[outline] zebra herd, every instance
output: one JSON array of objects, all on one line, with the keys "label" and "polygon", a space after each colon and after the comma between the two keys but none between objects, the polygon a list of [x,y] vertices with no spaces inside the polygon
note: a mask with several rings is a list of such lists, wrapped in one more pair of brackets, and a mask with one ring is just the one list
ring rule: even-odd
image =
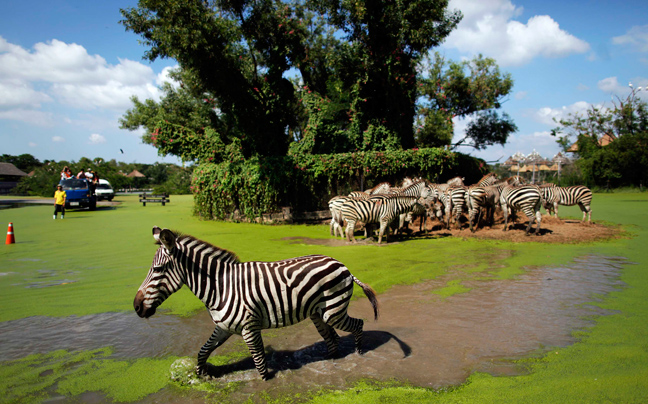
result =
[{"label": "zebra herd", "polygon": [[377,222],[380,226],[378,240],[380,244],[383,236],[392,226],[396,232],[415,217],[421,217],[420,231],[424,228],[428,216],[442,220],[448,229],[453,221],[455,226],[460,228],[460,218],[466,211],[470,230],[474,232],[479,226],[483,212],[485,221],[493,226],[495,210],[501,209],[504,219],[504,232],[509,229],[509,217],[516,211],[522,211],[529,221],[525,234],[529,234],[533,224],[537,223],[535,233],[539,234],[541,222],[540,208],[544,205],[548,213],[553,212],[557,219],[558,205],[572,206],[578,204],[583,213],[583,223],[586,218],[591,224],[591,191],[584,186],[559,187],[553,184],[545,184],[539,185],[527,184],[523,178],[515,176],[500,180],[495,173],[489,173],[476,183],[470,186],[465,186],[461,177],[456,177],[443,184],[435,184],[423,179],[404,179],[400,187],[392,187],[389,183],[383,182],[366,191],[355,191],[346,196],[335,196],[328,202],[331,215],[330,230],[331,235],[345,237],[349,241],[355,241],[354,234],[356,222],[365,223],[366,235],[371,235],[371,225]]}]

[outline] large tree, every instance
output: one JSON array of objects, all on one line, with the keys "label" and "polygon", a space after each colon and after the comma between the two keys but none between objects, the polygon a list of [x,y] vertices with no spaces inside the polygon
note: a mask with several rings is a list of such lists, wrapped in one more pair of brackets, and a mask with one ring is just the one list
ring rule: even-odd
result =
[{"label": "large tree", "polygon": [[[224,0],[212,1],[190,0],[140,0],[137,7],[122,11],[126,28],[142,36],[148,59],[173,58],[179,62],[181,70],[176,76],[184,86],[179,88],[165,87],[165,98],[159,102],[134,100],[136,106],[123,118],[122,127],[132,129],[144,125],[150,132],[144,139],[158,143],[160,133],[155,130],[153,121],[162,119],[181,128],[185,135],[209,139],[210,145],[206,150],[216,150],[234,144],[245,155],[285,155],[292,140],[304,140],[304,152],[346,151],[360,149],[410,148],[415,145],[413,125],[417,95],[416,86],[416,66],[429,50],[441,43],[461,19],[460,12],[447,12],[447,1],[423,0],[302,0],[289,1],[267,0]],[[327,111],[320,121],[313,121],[313,112]],[[165,152],[177,153],[167,142]],[[187,122],[192,113],[199,117],[193,122]],[[211,158],[218,160],[223,157],[214,152]]]},{"label": "large tree", "polygon": [[[517,131],[517,127],[506,113],[499,114],[498,111],[514,86],[510,73],[501,73],[494,59],[479,55],[470,60],[458,62],[448,61],[437,52],[423,65],[420,83],[420,92],[422,97],[417,118],[417,144],[421,147],[429,147],[450,146],[454,148],[461,146],[470,146],[479,150],[494,144],[505,144],[509,134]],[[453,144],[454,118],[470,119],[464,136]]]}]

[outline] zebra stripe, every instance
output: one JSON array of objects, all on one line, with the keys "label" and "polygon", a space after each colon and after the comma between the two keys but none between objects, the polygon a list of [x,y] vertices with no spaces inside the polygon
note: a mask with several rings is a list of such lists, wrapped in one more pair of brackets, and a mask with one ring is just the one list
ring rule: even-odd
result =
[{"label": "zebra stripe", "polygon": [[498,182],[498,177],[496,173],[491,172],[483,176],[476,184],[476,186],[483,187],[492,185]]},{"label": "zebra stripe", "polygon": [[481,211],[482,209],[486,211],[486,216],[491,226],[494,224],[494,215],[495,209],[500,205],[500,197],[502,189],[508,185],[504,182],[493,184],[493,185],[482,187],[470,187],[466,194],[466,201],[469,212],[469,223],[471,231],[473,231],[473,221],[476,215],[477,217],[476,227],[478,227],[481,216]]},{"label": "zebra stripe", "polygon": [[591,207],[592,193],[590,189],[582,185],[563,187],[552,186],[547,184],[547,186],[540,187],[542,194],[544,206],[548,214],[551,214],[552,209],[554,212],[555,218],[558,218],[558,205],[571,206],[578,204],[583,214],[582,222],[584,222],[587,215],[587,224],[591,223]]},{"label": "zebra stripe", "polygon": [[513,186],[517,186],[524,185],[528,183],[523,177],[519,176],[512,176],[507,178],[502,182],[506,182],[509,185]]},{"label": "zebra stripe", "polygon": [[448,187],[443,193],[439,195],[439,198],[445,207],[446,223],[446,228],[450,229],[450,224],[451,218],[454,219],[455,227],[462,228],[459,220],[466,205],[466,197],[467,187],[461,187]]},{"label": "zebra stripe", "polygon": [[388,192],[391,188],[391,184],[387,182],[382,182],[370,189],[365,191],[367,194],[371,195],[380,194]]},{"label": "zebra stripe", "polygon": [[415,197],[398,195],[394,196],[373,196],[366,200],[350,200],[344,203],[341,210],[342,216],[347,222],[346,232],[347,240],[355,243],[354,232],[356,222],[360,221],[366,224],[373,223],[380,223],[380,229],[378,242],[381,243],[382,237],[390,222],[399,215],[412,209],[419,198]]},{"label": "zebra stripe", "polygon": [[199,374],[206,373],[207,357],[233,334],[241,335],[248,347],[256,367],[264,380],[269,377],[265,357],[261,330],[288,326],[310,318],[325,341],[331,356],[338,351],[338,336],[335,329],[353,333],[358,352],[362,344],[363,320],[348,316],[347,310],[355,282],[361,287],[373,306],[375,320],[378,316],[378,302],[372,289],[355,278],[341,262],[326,256],[314,255],[273,262],[240,262],[234,254],[187,235],[179,235],[166,229],[153,228],[154,237],[159,238],[161,245],[154,256],[152,265],[134,300],[135,311],[140,317],[147,318],[154,314],[157,307],[185,284],[205,304],[216,326],[211,336],[199,351],[196,370]]},{"label": "zebra stripe", "polygon": [[541,222],[541,215],[540,211],[541,201],[541,193],[538,187],[533,185],[524,185],[522,186],[507,186],[502,189],[500,197],[500,204],[503,211],[505,221],[503,230],[507,232],[509,209],[512,214],[514,210],[522,210],[530,221],[526,230],[526,234],[528,235],[535,219],[537,223],[535,234],[539,234]]}]

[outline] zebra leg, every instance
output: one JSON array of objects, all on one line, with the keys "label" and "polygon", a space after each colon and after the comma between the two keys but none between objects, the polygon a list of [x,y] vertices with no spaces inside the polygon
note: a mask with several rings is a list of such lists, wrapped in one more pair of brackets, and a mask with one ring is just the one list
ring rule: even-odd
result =
[{"label": "zebra leg", "polygon": [[347,220],[346,235],[347,241],[351,242],[355,242],[354,234],[355,224],[355,220]]},{"label": "zebra leg", "polygon": [[557,220],[558,216],[558,204],[556,201],[553,206],[554,214],[554,216]]},{"label": "zebra leg", "polygon": [[362,349],[363,327],[364,323],[363,320],[354,318],[349,316],[345,313],[339,320],[332,324],[329,324],[333,327],[345,332],[351,332],[354,336],[356,351],[361,354],[363,353]]},{"label": "zebra leg", "polygon": [[338,344],[339,336],[331,326],[325,323],[319,313],[313,313],[310,317],[314,324],[317,330],[322,337],[326,343],[328,351],[328,356],[333,357],[337,355],[338,351]]},{"label": "zebra leg", "polygon": [[585,206],[582,202],[578,202],[579,206],[581,209],[583,213],[582,223],[584,223],[586,218],[587,216],[588,218],[588,224],[592,223],[591,222],[591,207],[589,206]]},{"label": "zebra leg", "polygon": [[207,360],[210,355],[214,350],[225,342],[232,334],[221,329],[217,327],[212,334],[208,340],[199,351],[197,359],[196,373],[199,375],[206,374],[206,366]]},{"label": "zebra leg", "polygon": [[509,214],[508,213],[508,209],[506,205],[504,204],[502,204],[502,208],[504,219],[504,226],[503,231],[507,231],[508,219]]},{"label": "zebra leg", "polygon": [[536,235],[540,235],[541,218],[542,216],[540,211],[540,207],[538,206],[535,212],[535,215],[537,223],[537,227],[535,233]]},{"label": "zebra leg", "polygon": [[[380,226],[378,242],[380,245],[383,236],[385,233],[385,237],[387,243],[388,242],[389,228],[388,229],[389,221],[385,220],[381,220],[380,222]],[[385,231],[387,231],[386,235]]]},{"label": "zebra leg", "polygon": [[263,380],[268,380],[269,377],[267,367],[261,331],[256,325],[244,327],[241,334],[248,347],[257,370],[260,374]]}]

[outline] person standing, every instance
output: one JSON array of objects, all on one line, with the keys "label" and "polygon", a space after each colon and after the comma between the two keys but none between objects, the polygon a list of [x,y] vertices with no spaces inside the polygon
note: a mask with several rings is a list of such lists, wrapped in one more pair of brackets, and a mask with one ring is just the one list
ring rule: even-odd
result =
[{"label": "person standing", "polygon": [[54,212],[53,219],[56,219],[57,216],[57,212],[61,211],[61,219],[64,219],[65,209],[66,192],[63,189],[62,185],[60,183],[57,187],[57,191],[55,192],[54,199],[55,210]]}]

